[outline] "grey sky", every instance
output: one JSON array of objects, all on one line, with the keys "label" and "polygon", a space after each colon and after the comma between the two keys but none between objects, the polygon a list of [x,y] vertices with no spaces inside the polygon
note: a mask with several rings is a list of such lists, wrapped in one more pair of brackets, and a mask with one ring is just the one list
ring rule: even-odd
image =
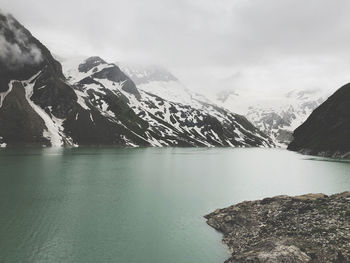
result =
[{"label": "grey sky", "polygon": [[207,88],[220,89],[224,86],[264,90],[289,90],[295,88],[335,88],[350,80],[350,4],[348,0],[176,0],[101,0],[97,1],[87,0],[25,0],[1,0],[3,10],[11,13],[55,53],[62,55],[99,55],[110,61],[129,61],[135,63],[145,63],[160,64],[171,69],[184,83],[197,90]]}]

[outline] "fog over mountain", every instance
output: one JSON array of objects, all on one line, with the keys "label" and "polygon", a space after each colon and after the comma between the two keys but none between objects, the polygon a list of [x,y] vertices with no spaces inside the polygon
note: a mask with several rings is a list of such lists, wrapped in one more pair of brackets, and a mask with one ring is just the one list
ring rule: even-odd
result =
[{"label": "fog over mountain", "polygon": [[88,56],[97,54],[110,61],[125,61],[148,64],[158,64],[167,68],[187,86],[198,91],[221,89],[223,80],[227,80],[226,86],[234,88],[238,87],[259,92],[273,92],[277,90],[285,93],[296,88],[321,88],[331,90],[350,81],[350,56],[348,49],[350,40],[349,1],[315,0],[306,1],[278,0],[255,1],[235,0],[212,1],[208,0],[180,0],[176,1],[164,0],[151,0],[147,1],[135,0],[102,1],[80,0],[75,1],[31,0],[24,1],[14,0],[3,0],[1,6],[3,10],[11,13],[28,27],[53,53],[63,56],[77,54]]}]

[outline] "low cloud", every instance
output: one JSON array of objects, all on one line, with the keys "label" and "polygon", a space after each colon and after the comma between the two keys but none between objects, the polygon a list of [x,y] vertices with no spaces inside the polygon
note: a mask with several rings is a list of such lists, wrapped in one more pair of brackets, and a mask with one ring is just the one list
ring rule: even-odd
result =
[{"label": "low cloud", "polygon": [[[126,61],[138,64],[159,64],[164,66],[189,87],[200,92],[204,89],[213,90],[220,90],[224,88],[220,83],[228,78],[224,84],[230,88],[255,89],[259,91],[274,90],[285,92],[297,88],[329,87],[336,88],[350,80],[350,55],[349,51],[350,39],[350,0],[312,0],[306,1],[284,0],[222,0],[218,1],[206,0],[102,0],[98,1],[88,0],[62,1],[48,0],[2,0],[1,7],[10,12],[54,53],[63,57],[99,55],[108,61]],[[240,78],[230,78],[236,72],[241,72]]]},{"label": "low cloud", "polygon": [[0,20],[0,61],[8,67],[11,68],[16,68],[21,67],[25,65],[31,65],[40,63],[43,60],[41,51],[35,44],[31,43],[27,35],[22,29],[18,27],[14,19],[9,15],[5,15],[0,12],[0,15],[5,17]]}]

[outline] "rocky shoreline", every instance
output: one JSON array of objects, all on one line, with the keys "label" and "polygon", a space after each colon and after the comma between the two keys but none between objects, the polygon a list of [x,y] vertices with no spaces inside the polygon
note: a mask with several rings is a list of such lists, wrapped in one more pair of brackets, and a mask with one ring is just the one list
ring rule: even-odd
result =
[{"label": "rocky shoreline", "polygon": [[350,191],[329,196],[322,194],[311,194],[299,196],[278,196],[255,201],[246,201],[223,209],[219,209],[205,216],[207,224],[223,234],[223,242],[229,247],[232,257],[225,262],[232,263],[284,262],[288,263],[301,262],[311,262],[315,263],[330,262],[350,262]]},{"label": "rocky shoreline", "polygon": [[298,151],[298,152],[305,155],[313,155],[321,157],[331,158],[344,159],[350,159],[350,152],[348,151],[344,152],[340,151],[318,151],[307,149],[302,149]]}]

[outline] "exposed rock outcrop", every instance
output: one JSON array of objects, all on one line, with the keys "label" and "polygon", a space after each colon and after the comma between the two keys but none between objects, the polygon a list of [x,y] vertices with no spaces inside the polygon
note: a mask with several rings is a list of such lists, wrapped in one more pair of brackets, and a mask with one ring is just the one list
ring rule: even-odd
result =
[{"label": "exposed rock outcrop", "polygon": [[232,256],[226,263],[265,262],[286,262],[290,263],[299,262],[350,262],[350,192],[346,192],[329,196],[322,194],[312,194],[292,197],[288,196],[278,196],[256,201],[247,201],[222,209],[218,209],[214,212],[205,216],[208,224],[223,234],[223,241],[230,249]]}]

